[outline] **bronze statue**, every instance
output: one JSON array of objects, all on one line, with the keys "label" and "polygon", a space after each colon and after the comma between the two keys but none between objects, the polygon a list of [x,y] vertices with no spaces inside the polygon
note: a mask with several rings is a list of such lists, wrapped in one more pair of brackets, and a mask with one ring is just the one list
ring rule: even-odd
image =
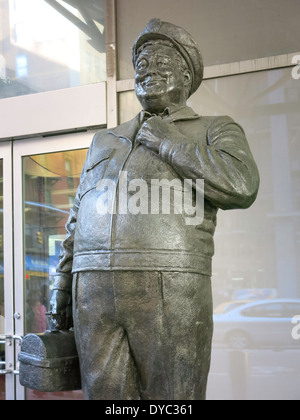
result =
[{"label": "bronze statue", "polygon": [[93,140],[82,173],[81,180],[67,226],[67,235],[62,247],[52,302],[52,308],[57,330],[67,330],[74,324],[76,343],[79,356],[83,389],[86,399],[121,400],[198,400],[205,399],[210,362],[213,327],[212,317],[211,266],[214,249],[213,239],[218,209],[248,208],[256,200],[259,184],[259,174],[242,128],[229,117],[201,117],[185,104],[187,100],[199,87],[203,78],[203,61],[197,45],[184,29],[158,19],[152,19],[137,39],[133,48],[136,94],[144,110],[132,120],[114,129],[98,132]]}]

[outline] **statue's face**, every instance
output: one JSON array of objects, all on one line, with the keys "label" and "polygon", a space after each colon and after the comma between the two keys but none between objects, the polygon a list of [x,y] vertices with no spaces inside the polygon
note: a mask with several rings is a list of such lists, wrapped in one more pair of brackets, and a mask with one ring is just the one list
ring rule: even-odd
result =
[{"label": "statue's face", "polygon": [[185,105],[186,101],[186,87],[190,80],[190,74],[189,70],[183,71],[179,63],[178,54],[174,48],[161,44],[147,46],[140,54],[137,59],[135,67],[135,87],[137,96],[144,109],[148,111],[157,113],[162,112],[167,107],[175,107],[181,105]]}]

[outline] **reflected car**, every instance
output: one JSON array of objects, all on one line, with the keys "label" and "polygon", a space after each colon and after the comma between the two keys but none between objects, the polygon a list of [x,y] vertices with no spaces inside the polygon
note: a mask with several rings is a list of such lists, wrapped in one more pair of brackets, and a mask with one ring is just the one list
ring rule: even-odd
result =
[{"label": "reflected car", "polygon": [[227,313],[233,310],[234,309],[251,302],[250,300],[239,300],[237,301],[225,302],[214,309],[214,314],[222,314]]},{"label": "reflected car", "polygon": [[295,316],[300,315],[300,300],[284,299],[271,300],[257,301],[236,307],[236,308],[224,313],[214,313],[214,343],[219,344],[224,344],[233,349],[240,350],[251,348],[259,348],[263,347],[267,348],[296,347],[300,348],[300,341],[294,339],[292,333],[295,326],[292,321]]}]

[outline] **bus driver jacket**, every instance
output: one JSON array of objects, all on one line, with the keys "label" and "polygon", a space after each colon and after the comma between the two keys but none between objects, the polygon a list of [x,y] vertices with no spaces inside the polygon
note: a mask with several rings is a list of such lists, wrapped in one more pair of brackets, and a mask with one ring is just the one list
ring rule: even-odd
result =
[{"label": "bus driver jacket", "polygon": [[[87,155],[76,196],[66,227],[67,235],[62,245],[54,289],[70,291],[72,286],[72,274],[87,271],[122,270],[191,272],[211,276],[212,259],[214,252],[213,238],[216,226],[217,209],[242,209],[250,207],[256,198],[259,186],[259,174],[242,128],[229,117],[200,117],[188,106],[172,114],[161,118],[170,125],[170,131],[174,136],[162,139],[158,154],[135,141],[138,132],[142,126],[144,111],[131,121],[111,130],[102,131],[96,134]],[[148,211],[135,212],[118,210],[118,199],[122,175],[128,185],[132,180],[134,185],[140,185],[141,180],[150,185],[153,179],[172,182],[174,179],[185,180],[204,180],[204,216],[200,225],[188,224],[184,213],[176,214],[172,202],[169,214],[151,214],[151,194],[148,195],[149,205]],[[99,211],[99,201],[105,192],[107,212]],[[129,200],[133,191],[128,191]]]}]

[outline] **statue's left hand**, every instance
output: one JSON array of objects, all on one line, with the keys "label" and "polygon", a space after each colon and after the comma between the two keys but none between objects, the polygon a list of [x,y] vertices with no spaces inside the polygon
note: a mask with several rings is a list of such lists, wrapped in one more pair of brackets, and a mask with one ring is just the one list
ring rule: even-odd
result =
[{"label": "statue's left hand", "polygon": [[67,331],[73,326],[72,307],[72,296],[71,292],[60,290],[54,290],[53,295],[50,302],[51,308],[51,315],[54,328],[59,331]]},{"label": "statue's left hand", "polygon": [[137,135],[136,139],[137,143],[141,144],[158,154],[160,149],[161,143],[166,140],[171,140],[174,136],[174,127],[168,123],[164,121],[161,117],[155,116],[148,119],[142,126]]}]

